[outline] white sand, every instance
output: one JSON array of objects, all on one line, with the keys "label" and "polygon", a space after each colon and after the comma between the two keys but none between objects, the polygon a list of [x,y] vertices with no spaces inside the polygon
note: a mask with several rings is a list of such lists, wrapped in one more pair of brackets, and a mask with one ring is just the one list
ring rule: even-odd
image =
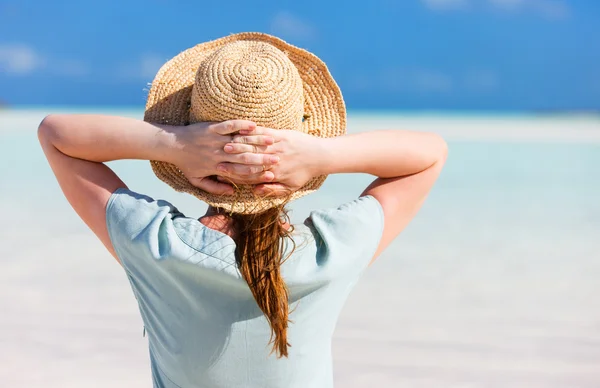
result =
[{"label": "white sand", "polygon": [[[335,376],[337,387],[518,388],[600,388],[600,204],[600,150],[595,120],[499,120],[415,117],[401,119],[356,117],[349,125],[352,130],[362,129],[368,121],[378,127],[427,128],[469,139],[450,143],[451,158],[440,182],[420,215],[362,280],[343,311],[334,340]],[[0,254],[0,387],[149,387],[150,381],[146,344],[135,301],[123,272],[69,209],[44,165],[32,128],[43,113],[36,116],[0,113],[0,140],[2,213]],[[188,212],[201,212],[194,200],[172,193],[153,179],[145,163],[124,163],[116,167],[132,188],[172,200]],[[332,177],[319,195],[299,201],[297,214],[318,205],[327,206],[352,198],[368,180],[364,177]],[[477,128],[489,130],[487,135],[474,135]],[[489,139],[508,141],[504,144],[490,143]]]}]

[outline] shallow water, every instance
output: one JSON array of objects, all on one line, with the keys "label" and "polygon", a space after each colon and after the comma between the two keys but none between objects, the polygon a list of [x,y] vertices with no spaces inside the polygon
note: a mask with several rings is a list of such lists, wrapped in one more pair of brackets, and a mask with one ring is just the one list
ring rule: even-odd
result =
[{"label": "shallow water", "polygon": [[[350,116],[349,132],[383,128],[406,128],[439,131],[449,140],[450,154],[446,168],[420,214],[365,275],[345,306],[334,338],[335,379],[338,387],[384,386],[389,387],[568,387],[595,388],[600,386],[600,168],[600,120],[587,118],[529,117],[392,116],[357,114]],[[2,260],[0,264],[0,379],[9,387],[150,386],[147,350],[137,307],[123,272],[70,209],[61,195],[36,141],[35,128],[44,111],[0,112],[0,210],[5,217],[0,226]],[[117,162],[113,166],[132,189],[172,201],[189,215],[201,215],[204,208],[189,196],[177,194],[154,178],[146,162]],[[318,194],[304,198],[294,205],[293,219],[303,219],[311,208],[333,206],[357,196],[370,180],[369,176],[331,176]],[[138,117],[142,112],[113,112]]]}]

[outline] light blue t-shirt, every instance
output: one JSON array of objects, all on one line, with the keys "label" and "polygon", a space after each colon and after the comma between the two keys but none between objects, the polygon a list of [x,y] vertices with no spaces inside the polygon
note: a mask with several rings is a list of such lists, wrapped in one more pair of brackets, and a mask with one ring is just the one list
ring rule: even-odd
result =
[{"label": "light blue t-shirt", "polygon": [[[126,272],[137,300],[148,338],[154,387],[207,388],[237,387],[250,388],[329,388],[333,386],[331,342],[335,325],[346,298],[375,253],[383,231],[383,211],[377,200],[370,196],[362,197],[337,208],[312,212],[304,224],[296,225],[293,235],[296,249],[280,268],[290,294],[289,357],[278,359],[271,351],[269,326],[236,266],[234,241],[227,235],[206,227],[196,219],[187,218],[168,202],[154,200],[126,189],[119,189],[110,197],[106,214],[108,231],[115,250]],[[286,249],[293,249],[289,242]]]}]

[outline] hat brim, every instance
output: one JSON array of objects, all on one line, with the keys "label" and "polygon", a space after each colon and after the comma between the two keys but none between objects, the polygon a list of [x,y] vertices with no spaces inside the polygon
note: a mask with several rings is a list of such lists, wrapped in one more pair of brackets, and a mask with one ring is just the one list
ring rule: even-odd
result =
[{"label": "hat brim", "polygon": [[[161,67],[152,83],[148,96],[144,118],[146,122],[171,125],[190,125],[190,108],[192,92],[197,70],[201,62],[224,45],[237,41],[257,41],[269,43],[285,53],[297,69],[303,83],[305,118],[302,131],[317,137],[332,137],[344,135],[346,131],[346,110],[341,92],[324,62],[311,53],[270,35],[261,33],[240,33],[197,45],[180,53]],[[244,214],[259,213],[288,201],[300,198],[317,190],[325,182],[326,176],[319,176],[312,179],[300,189],[285,197],[257,197],[252,191],[251,187],[240,186],[233,195],[215,195],[193,186],[176,166],[169,163],[158,161],[151,161],[152,168],[157,177],[178,191],[191,194],[213,206],[225,209],[230,212]]]}]

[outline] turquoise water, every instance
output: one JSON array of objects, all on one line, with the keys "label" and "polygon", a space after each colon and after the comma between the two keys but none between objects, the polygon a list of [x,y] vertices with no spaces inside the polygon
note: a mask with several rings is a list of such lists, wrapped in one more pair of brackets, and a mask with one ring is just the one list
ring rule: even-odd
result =
[{"label": "turquoise water", "polygon": [[[450,154],[446,168],[420,214],[362,279],[341,316],[334,343],[337,386],[354,388],[375,384],[392,387],[600,387],[600,121],[587,118],[380,116],[350,115],[349,132],[385,128],[416,128],[440,132],[449,140]],[[136,307],[123,275],[65,203],[37,144],[35,129],[44,112],[0,113],[0,190],[3,215],[0,271],[2,326],[0,358],[0,378],[14,386],[115,386],[148,387],[147,357]],[[201,215],[205,207],[194,199],[174,192],[154,178],[146,162],[119,162],[111,164],[132,189],[170,200],[190,215]],[[302,220],[312,208],[334,206],[358,195],[371,180],[368,176],[331,176],[318,194],[301,199],[294,206],[293,219]],[[34,363],[40,367],[33,371],[28,367]]]}]

